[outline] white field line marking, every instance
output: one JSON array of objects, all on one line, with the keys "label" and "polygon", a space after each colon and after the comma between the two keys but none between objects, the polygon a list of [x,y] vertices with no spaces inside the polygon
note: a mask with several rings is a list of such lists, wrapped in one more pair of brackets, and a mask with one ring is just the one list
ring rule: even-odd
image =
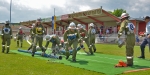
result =
[{"label": "white field line marking", "polygon": [[[120,60],[122,59],[118,59],[107,57],[102,57],[96,56],[94,57],[103,58],[116,60]],[[133,62],[137,62],[139,61],[135,61]],[[125,61],[127,60],[122,60]]]},{"label": "white field line marking", "polygon": [[104,61],[100,61],[91,59],[83,58],[79,58],[79,59],[92,61],[95,62],[100,62],[104,63],[111,64],[115,65],[117,63],[111,63]]},{"label": "white field line marking", "polygon": [[[103,58],[107,59],[118,60],[118,61],[122,59],[118,59],[107,57],[105,57],[95,56],[93,57]],[[79,52],[79,54],[85,54],[87,53]],[[132,61],[137,63],[139,62],[137,61]],[[127,60],[122,60],[125,61]]]}]

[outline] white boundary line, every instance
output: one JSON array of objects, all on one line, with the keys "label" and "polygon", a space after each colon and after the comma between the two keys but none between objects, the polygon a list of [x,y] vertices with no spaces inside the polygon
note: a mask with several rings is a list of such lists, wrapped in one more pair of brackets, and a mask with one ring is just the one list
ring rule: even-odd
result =
[{"label": "white boundary line", "polygon": [[[117,59],[108,57],[104,57],[94,56],[100,58],[104,58],[109,59],[118,60],[118,61],[122,59]],[[133,61],[137,63],[139,61]],[[122,61],[127,61],[125,60],[124,60]]]},{"label": "white boundary line", "polygon": [[[118,61],[122,59],[117,59],[108,57],[104,57],[94,56],[95,57],[108,59],[114,60],[118,60]],[[79,52],[79,54],[85,54],[87,53],[82,52]],[[138,63],[138,61],[134,61],[132,62]],[[125,61],[127,60],[123,60],[121,61]],[[90,58],[90,60],[91,60],[91,59]]]},{"label": "white boundary line", "polygon": [[77,59],[87,60],[95,62],[100,62],[109,64],[113,64],[114,65],[118,63],[112,63],[104,61],[93,60],[91,59],[83,58],[79,58]]}]

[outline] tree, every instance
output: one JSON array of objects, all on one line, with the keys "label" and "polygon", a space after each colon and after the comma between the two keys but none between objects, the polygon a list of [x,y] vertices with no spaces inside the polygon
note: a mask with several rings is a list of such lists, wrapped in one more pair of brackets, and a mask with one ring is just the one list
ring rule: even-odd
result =
[{"label": "tree", "polygon": [[126,10],[122,9],[113,9],[115,10],[111,13],[114,15],[118,17],[120,17],[122,13],[126,13]]}]

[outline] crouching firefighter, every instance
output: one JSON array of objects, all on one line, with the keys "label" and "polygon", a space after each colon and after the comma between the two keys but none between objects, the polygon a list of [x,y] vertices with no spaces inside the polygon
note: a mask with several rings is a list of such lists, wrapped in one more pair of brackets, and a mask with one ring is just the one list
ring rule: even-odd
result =
[{"label": "crouching firefighter", "polygon": [[93,55],[92,47],[95,53],[96,52],[95,41],[95,37],[96,31],[94,27],[94,24],[92,23],[90,23],[89,27],[90,25],[89,29],[88,34],[89,39],[88,37],[89,43],[89,47],[88,45],[91,55]]},{"label": "crouching firefighter", "polygon": [[32,57],[33,57],[36,51],[36,46],[38,42],[39,46],[41,49],[44,55],[45,51],[45,49],[42,45],[43,41],[43,35],[45,34],[46,36],[46,32],[45,29],[41,23],[41,19],[38,19],[34,28],[33,29],[33,33],[35,34],[33,47],[32,52]]},{"label": "crouching firefighter", "polygon": [[135,27],[133,23],[129,21],[129,14],[125,13],[122,13],[121,17],[122,21],[120,29],[118,33],[118,40],[123,33],[123,31],[125,31],[126,39],[125,37],[126,41],[125,39],[126,45],[126,52],[127,66],[133,66],[133,57],[135,42],[135,36],[134,31]]},{"label": "crouching firefighter", "polygon": [[50,35],[52,36],[48,35],[47,34],[46,39],[47,41],[45,47],[47,51],[47,48],[50,42],[52,43],[52,48],[51,46],[52,50],[52,52],[55,56],[56,54],[56,53],[60,52],[56,50],[56,44],[59,48],[60,50],[60,38],[56,35]]},{"label": "crouching firefighter", "polygon": [[73,45],[72,61],[75,62],[76,62],[76,56],[77,52],[76,48],[77,50],[78,41],[80,37],[80,35],[77,29],[76,30],[76,26],[74,22],[71,22],[69,26],[69,29],[65,31],[63,38],[64,38],[64,42],[66,47],[65,46],[66,54],[66,59],[68,59],[70,55],[69,52],[68,48],[72,46]]},{"label": "crouching firefighter", "polygon": [[2,28],[2,37],[1,35],[2,39],[2,53],[6,52],[5,51],[5,45],[7,42],[7,49],[6,53],[9,53],[10,46],[12,37],[12,29],[9,25],[9,21],[6,21],[5,27],[4,25]]}]

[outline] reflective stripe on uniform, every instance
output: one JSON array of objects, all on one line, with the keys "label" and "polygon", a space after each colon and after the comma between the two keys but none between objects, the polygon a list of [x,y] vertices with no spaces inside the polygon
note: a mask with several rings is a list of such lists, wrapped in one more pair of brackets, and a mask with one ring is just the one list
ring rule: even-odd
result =
[{"label": "reflective stripe on uniform", "polygon": [[127,59],[132,59],[134,57],[132,56],[127,56]]},{"label": "reflective stripe on uniform", "polygon": [[2,33],[1,35],[3,35]]},{"label": "reflective stripe on uniform", "polygon": [[4,46],[6,45],[1,45]]},{"label": "reflective stripe on uniform", "polygon": [[9,47],[11,46],[6,46]]}]

